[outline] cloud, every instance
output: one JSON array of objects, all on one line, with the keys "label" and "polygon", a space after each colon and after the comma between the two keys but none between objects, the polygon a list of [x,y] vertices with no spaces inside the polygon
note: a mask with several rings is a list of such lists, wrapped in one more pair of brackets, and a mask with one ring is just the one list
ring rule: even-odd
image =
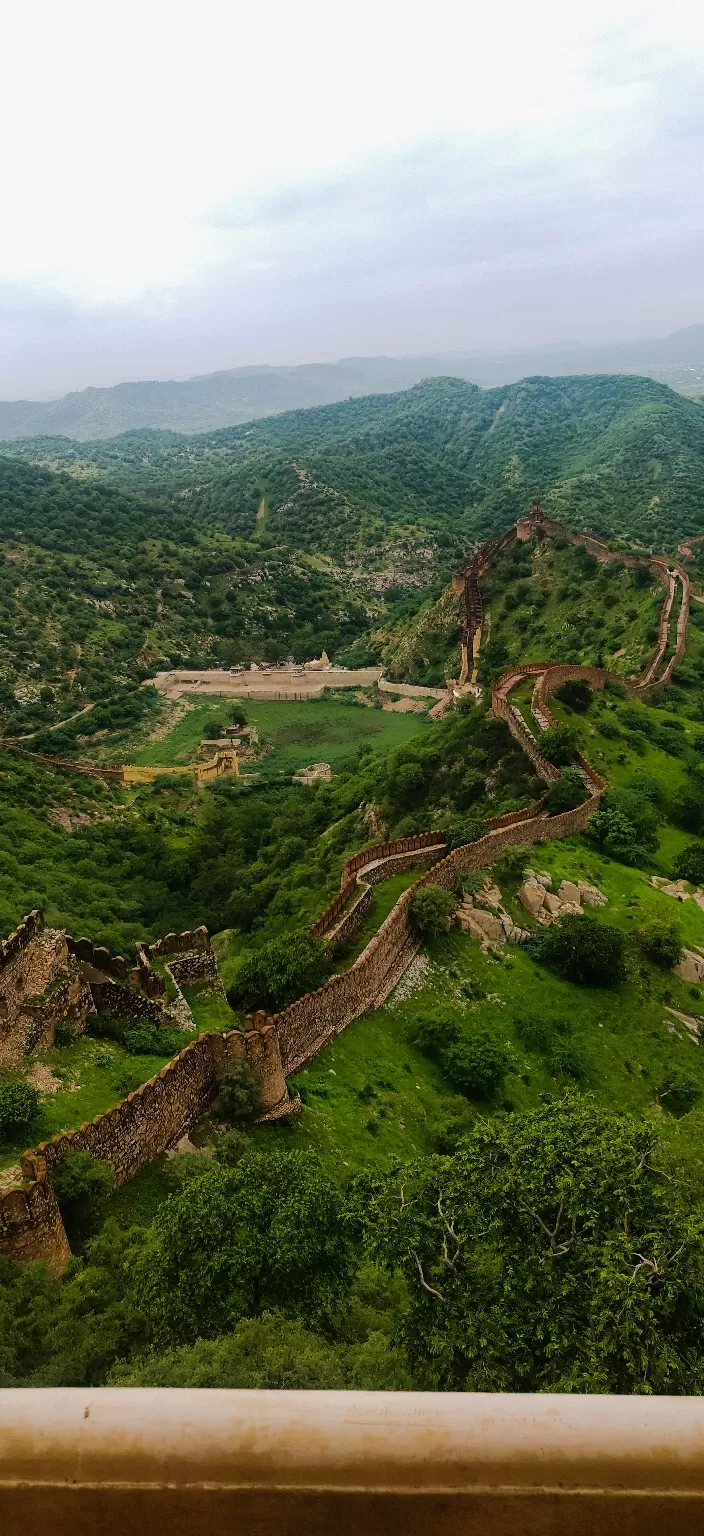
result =
[{"label": "cloud", "polygon": [[37,1],[8,15],[6,41],[20,65],[8,74],[0,107],[0,130],[14,147],[3,168],[3,239],[0,243],[0,393],[42,395],[121,378],[188,374],[253,361],[296,361],[360,351],[428,351],[672,329],[704,314],[696,251],[702,235],[702,117],[704,12],[681,0],[593,0],[589,9],[565,7],[561,0],[507,1],[499,13],[459,0],[437,0],[431,12],[415,0],[358,0],[353,19],[319,0],[242,11],[210,0],[93,6],[85,0]]}]

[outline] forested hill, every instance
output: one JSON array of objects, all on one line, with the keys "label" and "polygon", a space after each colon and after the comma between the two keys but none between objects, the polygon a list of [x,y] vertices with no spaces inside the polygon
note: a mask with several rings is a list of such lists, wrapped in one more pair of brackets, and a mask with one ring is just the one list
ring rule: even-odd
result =
[{"label": "forested hill", "polygon": [[186,495],[193,518],[250,536],[258,507],[265,500],[268,532],[292,545],[320,549],[337,558],[352,547],[373,545],[388,528],[413,526],[465,545],[510,523],[536,492],[551,513],[573,524],[589,524],[606,536],[638,540],[653,548],[674,549],[681,536],[704,530],[704,408],[650,379],[621,375],[538,377],[486,391],[457,378],[431,378],[402,393],[369,396],[304,411],[294,411],[239,427],[193,436],[156,432],[132,433],[104,442],[78,445],[67,439],[29,439],[7,446],[7,452],[81,473],[99,474],[167,501]]}]

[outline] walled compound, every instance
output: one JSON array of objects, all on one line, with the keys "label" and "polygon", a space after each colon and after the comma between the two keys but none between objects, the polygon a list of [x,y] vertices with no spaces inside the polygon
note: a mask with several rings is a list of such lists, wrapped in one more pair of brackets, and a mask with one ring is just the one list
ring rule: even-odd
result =
[{"label": "walled compound", "polygon": [[[585,757],[577,759],[589,794],[582,805],[554,816],[545,815],[545,796],[519,812],[494,819],[481,839],[448,851],[442,833],[434,832],[374,845],[348,859],[343,869],[340,892],[313,926],[313,935],[324,937],[334,949],[358,927],[369,906],[374,883],[421,861],[431,866],[402,896],[350,969],[271,1018],[261,1013],[245,1020],[245,1031],[204,1034],[179,1053],[158,1075],[102,1116],[29,1152],[22,1158],[23,1186],[0,1192],[0,1254],[19,1259],[41,1258],[59,1271],[65,1266],[70,1251],[51,1183],[51,1169],[72,1149],[83,1149],[112,1163],[118,1184],[128,1181],[146,1163],[180,1139],[212,1101],[223,1065],[239,1056],[255,1063],[262,1082],[262,1119],[274,1120],[299,1107],[289,1096],[286,1081],[342,1029],[387,998],[420,946],[411,911],[414,892],[428,881],[453,890],[461,873],[490,867],[507,847],[546,842],[584,830],[607,785]],[[175,981],[207,980],[217,985],[217,971],[205,928],[138,947],[137,968],[90,945],[90,941],[46,936],[54,961],[45,958],[38,972],[45,992],[57,975],[75,977],[70,962],[94,968],[101,979],[89,982],[91,997],[115,1007],[113,988],[130,991],[138,1007],[154,1006],[164,1018],[163,980],[151,963],[163,959]],[[561,775],[541,754],[538,740],[509,700],[512,689],[528,674],[536,677],[532,709],[538,727],[555,723],[546,700],[567,678],[586,677],[596,689],[604,686],[610,674],[604,669],[572,665],[533,664],[510,669],[492,688],[492,708],[531,759],[538,777],[548,784]],[[654,557],[650,564],[664,566],[668,587],[655,656],[641,675],[626,685],[634,692],[664,685],[684,651],[689,594],[686,573],[674,567],[683,587],[675,650],[663,672],[657,676],[667,645],[673,590],[667,563]],[[16,984],[1,979],[44,933],[41,913],[32,913],[0,949],[0,996],[12,1001],[14,1022],[21,1012]],[[535,505],[524,525],[484,546],[482,560],[473,562],[473,580],[466,579],[465,668],[479,592],[477,575],[512,537],[526,537],[548,521]],[[573,535],[576,542],[597,543],[588,535]],[[603,558],[615,558],[599,544]],[[31,972],[29,957],[22,965]]]}]

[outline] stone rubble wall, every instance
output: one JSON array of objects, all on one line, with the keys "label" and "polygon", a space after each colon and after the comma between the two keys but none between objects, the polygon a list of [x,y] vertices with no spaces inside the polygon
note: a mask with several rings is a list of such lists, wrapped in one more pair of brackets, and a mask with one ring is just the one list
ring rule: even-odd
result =
[{"label": "stone rubble wall", "polygon": [[123,956],[114,956],[105,946],[97,946],[85,937],[77,938],[67,936],[68,951],[82,964],[117,982],[133,988],[155,1002],[166,1001],[166,988],[163,978],[154,972],[142,953],[143,945],[137,948],[137,966],[130,967]]},{"label": "stone rubble wall", "polygon": [[260,1076],[262,1119],[295,1107],[288,1099],[277,1034],[265,1015],[259,1014],[244,1021],[255,1028],[202,1034],[184,1049],[155,1076],[115,1106],[74,1131],[56,1137],[21,1157],[22,1173],[30,1184],[0,1194],[0,1244],[7,1228],[9,1257],[21,1257],[16,1242],[13,1250],[10,1214],[21,1205],[9,1197],[22,1196],[28,1203],[19,1227],[14,1223],[26,1247],[33,1214],[42,1214],[31,1187],[43,1184],[55,1166],[71,1151],[81,1150],[112,1165],[118,1186],[130,1181],[142,1167],[179,1140],[206,1111],[216,1093],[222,1072],[232,1060],[244,1059],[252,1063]]},{"label": "stone rubble wall", "polygon": [[36,911],[29,914],[12,934],[0,945],[0,1070],[18,1066],[34,1053],[54,1044],[56,1024],[66,1022],[76,1034],[83,1032],[88,1014],[92,1009],[91,997],[70,954],[65,934],[61,930],[45,929],[42,912]]},{"label": "stone rubble wall", "polygon": [[58,1204],[43,1159],[37,1157],[32,1169],[31,1180],[25,1185],[0,1191],[0,1256],[18,1262],[42,1261],[55,1273],[62,1273],[70,1257],[70,1250]]}]

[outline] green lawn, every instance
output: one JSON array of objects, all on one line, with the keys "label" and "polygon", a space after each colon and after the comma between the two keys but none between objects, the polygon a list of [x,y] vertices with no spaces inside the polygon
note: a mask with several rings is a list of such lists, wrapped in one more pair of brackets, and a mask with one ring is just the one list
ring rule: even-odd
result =
[{"label": "green lawn", "polygon": [[227,1001],[221,994],[211,995],[195,986],[184,986],[182,990],[191,1010],[195,1023],[197,1032],[202,1032],[231,1029],[236,1026],[236,1021]]},{"label": "green lawn", "polygon": [[[578,1086],[613,1108],[655,1114],[697,1178],[702,1177],[701,1134],[704,1129],[704,1108],[696,1107],[679,1121],[661,1109],[656,1099],[669,1069],[677,1065],[694,1073],[704,1093],[704,1055],[665,1009],[665,1002],[696,1016],[704,1015],[702,992],[653,967],[633,947],[627,983],[615,989],[580,986],[561,980],[519,948],[505,948],[497,958],[484,954],[478,944],[456,931],[429,949],[432,964],[422,987],[400,1003],[391,1003],[346,1028],[292,1082],[305,1100],[300,1118],[253,1132],[258,1145],[298,1145],[316,1150],[334,1173],[432,1150],[448,1118],[468,1127],[480,1116],[536,1107],[544,1094],[558,1098],[574,1080],[550,1073],[543,1057],[522,1045],[514,1024],[520,1016],[569,1022],[584,1065]],[[496,1031],[509,1052],[509,1069],[503,1088],[491,1102],[473,1101],[456,1094],[438,1066],[410,1042],[419,1019],[449,1008],[469,1027]],[[704,915],[690,903],[682,908],[647,885],[643,874],[601,861],[576,844],[551,844],[536,853],[535,864],[565,875],[596,878],[610,897],[609,906],[594,913],[597,919],[631,931],[652,916],[681,918],[684,939],[704,945]]]},{"label": "green lawn", "polygon": [[339,971],[347,970],[369,942],[395,905],[401,894],[420,877],[423,872],[418,866],[391,877],[373,888],[371,904],[357,932],[335,959],[335,969]]},{"label": "green lawn", "polygon": [[257,1146],[297,1146],[317,1151],[332,1174],[345,1179],[350,1171],[374,1164],[388,1165],[393,1158],[434,1150],[436,1135],[450,1117],[460,1116],[469,1128],[475,1115],[468,1101],[455,1093],[438,1068],[408,1040],[408,1031],[411,1020],[407,1003],[394,1007],[385,1007],[353,1023],[318,1054],[314,1061],[291,1080],[290,1087],[300,1092],[304,1102],[301,1114],[275,1126],[256,1128],[253,1134]]},{"label": "green lawn", "polygon": [[[63,1087],[54,1094],[42,1095],[39,1113],[29,1132],[11,1142],[0,1144],[0,1168],[13,1164],[26,1149],[66,1131],[78,1128],[83,1123],[106,1111],[126,1096],[115,1086],[124,1074],[128,1073],[142,1082],[157,1074],[170,1058],[170,1054],[156,1056],[131,1055],[118,1043],[85,1036],[66,1047],[56,1047],[42,1053],[37,1059],[65,1082]],[[31,1071],[32,1063],[27,1063],[27,1071]]]},{"label": "green lawn", "polygon": [[[305,701],[246,701],[247,719],[259,729],[261,743],[267,749],[256,765],[245,765],[243,771],[294,772],[316,761],[328,762],[334,770],[351,757],[363,743],[368,745],[374,754],[382,754],[406,742],[421,731],[433,728],[426,715],[397,713],[336,700],[321,699]],[[202,739],[205,722],[218,719],[223,725],[230,721],[232,700],[213,698],[193,705],[168,736],[144,749],[135,759],[138,764],[172,766],[186,763]]]}]

